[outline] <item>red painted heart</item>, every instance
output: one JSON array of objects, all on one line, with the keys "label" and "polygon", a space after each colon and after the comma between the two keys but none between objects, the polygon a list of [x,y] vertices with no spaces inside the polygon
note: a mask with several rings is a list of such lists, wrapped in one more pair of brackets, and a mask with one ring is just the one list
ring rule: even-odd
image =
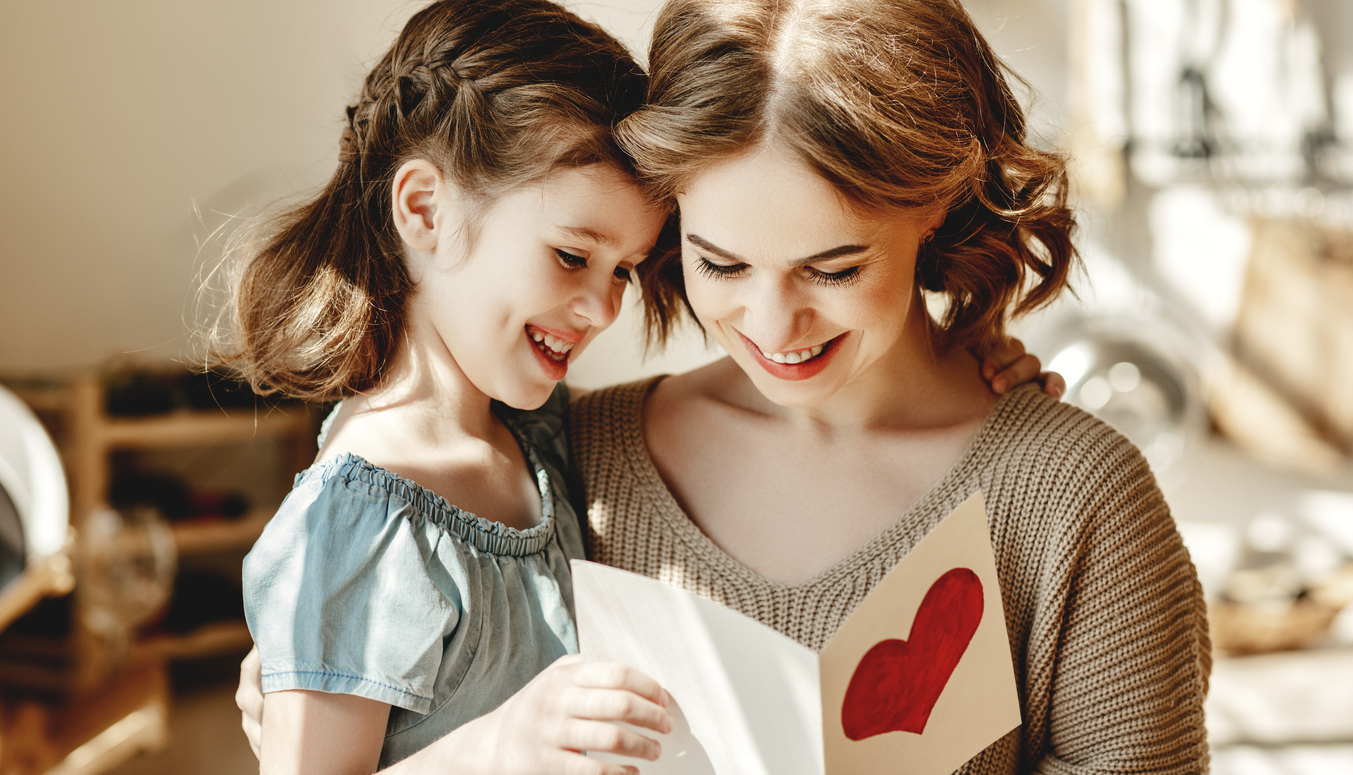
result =
[{"label": "red painted heart", "polygon": [[947,572],[933,583],[919,606],[907,640],[890,639],[877,643],[862,658],[849,683],[842,708],[842,723],[846,737],[856,741],[894,731],[922,734],[934,706],[967,648],[982,618],[983,608],[982,584],[975,573],[968,568],[956,568]]}]

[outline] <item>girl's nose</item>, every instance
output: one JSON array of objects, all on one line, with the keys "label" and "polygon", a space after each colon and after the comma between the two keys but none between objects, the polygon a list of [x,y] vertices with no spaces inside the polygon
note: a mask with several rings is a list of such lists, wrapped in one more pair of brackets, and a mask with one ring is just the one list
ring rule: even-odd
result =
[{"label": "girl's nose", "polygon": [[588,321],[594,328],[604,328],[610,325],[618,315],[621,305],[625,286],[617,284],[609,275],[604,278],[604,282],[591,282],[579,290],[571,304],[571,311]]}]

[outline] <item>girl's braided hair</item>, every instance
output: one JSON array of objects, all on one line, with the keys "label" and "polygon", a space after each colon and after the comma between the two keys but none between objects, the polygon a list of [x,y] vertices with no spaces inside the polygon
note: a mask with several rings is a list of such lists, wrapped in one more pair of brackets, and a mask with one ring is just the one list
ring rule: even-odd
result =
[{"label": "girl's braided hair", "polygon": [[415,157],[430,160],[474,203],[463,235],[472,238],[476,220],[502,192],[543,178],[553,169],[606,162],[629,172],[629,162],[612,141],[613,124],[639,107],[647,85],[643,71],[617,40],[548,0],[441,0],[413,15],[392,47],[367,76],[342,133],[338,168],[318,196],[273,217],[241,256],[231,294],[232,344],[215,352],[222,361],[238,369],[257,391],[319,401],[333,400],[374,387],[401,340],[405,308],[412,286],[405,264],[402,242],[393,225],[390,188],[400,164]]}]

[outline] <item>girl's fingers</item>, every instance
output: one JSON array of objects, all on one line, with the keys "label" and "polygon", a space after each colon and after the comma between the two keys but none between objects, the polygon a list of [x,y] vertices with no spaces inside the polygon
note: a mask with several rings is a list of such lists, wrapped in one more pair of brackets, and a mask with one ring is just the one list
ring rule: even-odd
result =
[{"label": "girl's fingers", "polygon": [[567,710],[569,715],[576,718],[603,721],[619,721],[665,734],[674,729],[674,721],[667,710],[648,699],[629,691],[610,689],[585,689],[579,688],[576,695],[572,697]]},{"label": "girl's fingers", "polygon": [[664,707],[670,706],[670,697],[655,680],[635,669],[619,663],[599,662],[578,664],[573,675],[573,681],[576,686],[595,689],[613,689],[631,692]]},{"label": "girl's fingers", "polygon": [[614,754],[654,761],[658,759],[661,753],[661,745],[656,741],[618,724],[609,722],[578,719],[572,722],[564,732],[563,747],[574,750],[591,751]]},{"label": "girl's fingers", "polygon": [[548,772],[554,775],[640,775],[640,770],[636,766],[605,762],[574,752],[565,752],[565,758],[557,765],[553,766],[547,765],[543,772]]},{"label": "girl's fingers", "polygon": [[991,390],[998,394],[1002,394],[1011,388],[1038,377],[1041,367],[1041,363],[1037,357],[1030,354],[1024,354],[1000,371],[991,381]]},{"label": "girl's fingers", "polygon": [[1044,393],[1052,397],[1060,399],[1066,392],[1066,383],[1064,378],[1057,372],[1050,371],[1039,374],[1039,379],[1043,386]]},{"label": "girl's fingers", "polygon": [[[998,374],[1019,361],[1027,354],[1021,339],[1011,338],[997,345],[980,357],[982,361],[982,375],[986,381],[991,382]],[[1036,368],[1033,373],[1038,373]]]}]

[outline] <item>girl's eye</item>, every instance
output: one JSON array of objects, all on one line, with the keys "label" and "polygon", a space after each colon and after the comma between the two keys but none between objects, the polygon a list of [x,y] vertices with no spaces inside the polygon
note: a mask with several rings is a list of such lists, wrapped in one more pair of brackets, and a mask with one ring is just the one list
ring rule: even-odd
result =
[{"label": "girl's eye", "polygon": [[585,269],[588,264],[588,259],[568,252],[562,249],[555,249],[556,255],[562,266],[568,269]]},{"label": "girl's eye", "polygon": [[809,275],[811,281],[822,285],[839,286],[849,285],[860,278],[860,267],[856,266],[836,272],[826,272],[811,268]]},{"label": "girl's eye", "polygon": [[708,277],[719,279],[731,278],[740,274],[746,268],[745,264],[724,265],[713,263],[700,256],[696,256],[695,267],[698,272]]},{"label": "girl's eye", "polygon": [[623,282],[629,282],[632,278],[632,270],[623,266],[617,266],[613,273],[617,279]]}]

